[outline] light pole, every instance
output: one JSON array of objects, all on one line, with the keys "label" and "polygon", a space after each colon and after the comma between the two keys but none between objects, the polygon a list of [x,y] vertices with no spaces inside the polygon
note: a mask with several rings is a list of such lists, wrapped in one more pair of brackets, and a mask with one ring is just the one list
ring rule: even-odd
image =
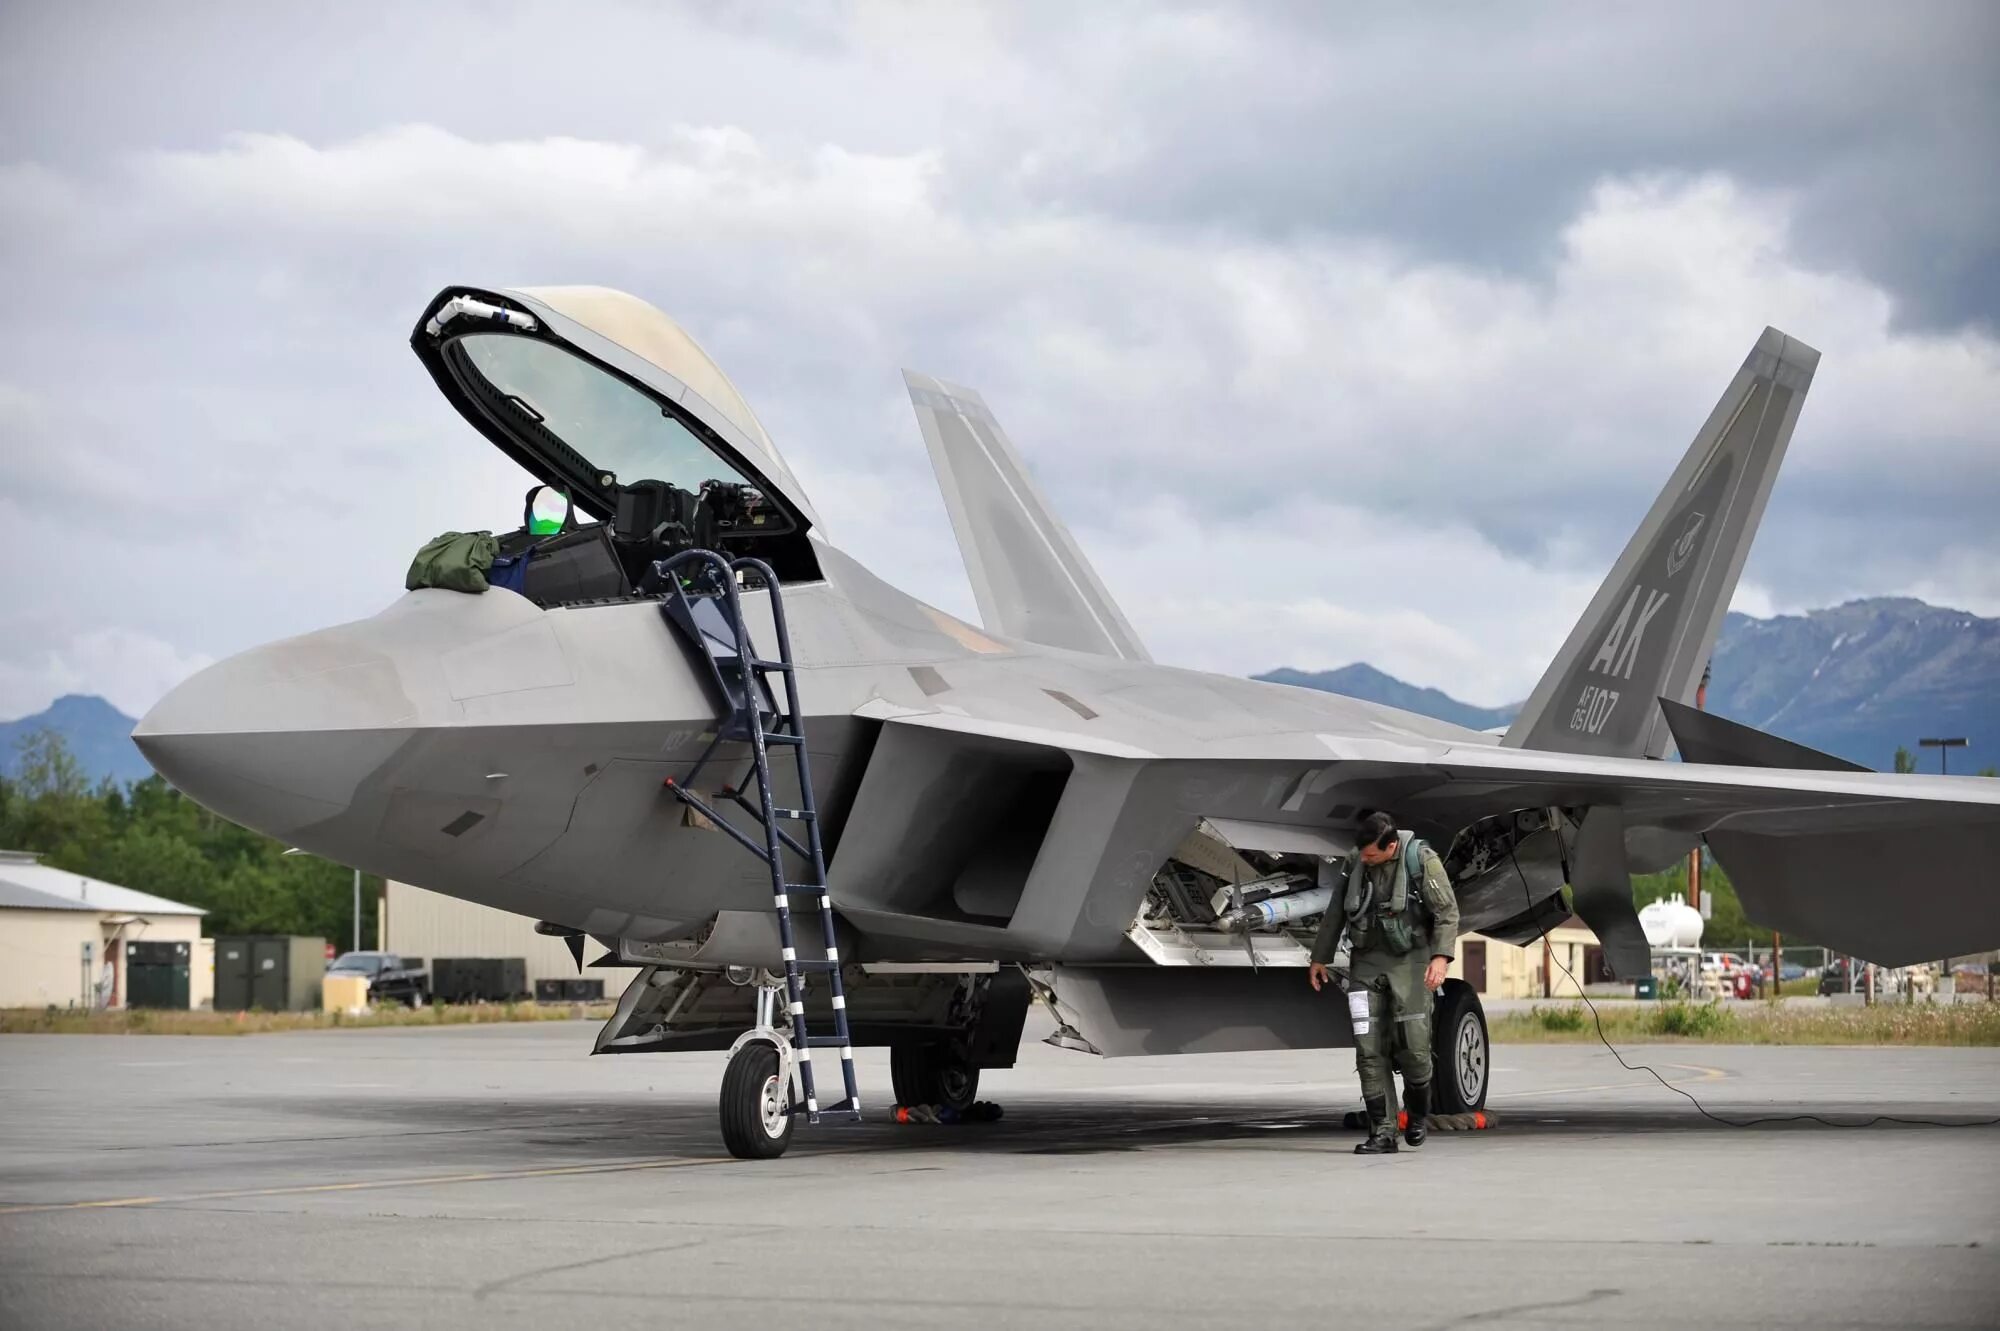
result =
[{"label": "light pole", "polygon": [[1969,745],[1966,737],[1951,737],[1949,738],[1920,738],[1919,743],[1920,748],[1935,748],[1940,751],[1941,775],[1948,775],[1948,750],[1955,748],[1964,748]]},{"label": "light pole", "polygon": [[[359,951],[361,947],[361,870],[354,868],[353,874],[352,919],[352,951]],[[290,847],[281,853],[285,856],[289,856],[309,853],[297,847]]]},{"label": "light pole", "polygon": [[[1948,751],[1953,748],[1964,748],[1968,746],[1967,737],[1949,737],[1947,738],[1920,738],[1919,743],[1920,748],[1937,748],[1940,754],[1940,775],[1948,775]],[[1941,962],[1940,974],[1937,995],[1942,998],[1944,986],[1951,981],[1950,958],[1946,957]]]},{"label": "light pole", "polygon": [[[1698,844],[1689,854],[1687,903],[1700,912],[1702,905],[1702,849]],[[1698,709],[1705,710],[1706,693],[1712,677],[1712,662],[1706,665],[1696,690],[1695,704]]]}]

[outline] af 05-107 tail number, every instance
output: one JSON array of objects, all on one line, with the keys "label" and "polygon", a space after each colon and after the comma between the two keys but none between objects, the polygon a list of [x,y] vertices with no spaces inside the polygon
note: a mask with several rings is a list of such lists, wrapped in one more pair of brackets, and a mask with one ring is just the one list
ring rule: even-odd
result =
[{"label": "af 05-107 tail number", "polygon": [[1569,723],[1569,729],[1575,732],[1596,735],[1602,732],[1620,698],[1620,692],[1593,685],[1587,685],[1583,690]]}]

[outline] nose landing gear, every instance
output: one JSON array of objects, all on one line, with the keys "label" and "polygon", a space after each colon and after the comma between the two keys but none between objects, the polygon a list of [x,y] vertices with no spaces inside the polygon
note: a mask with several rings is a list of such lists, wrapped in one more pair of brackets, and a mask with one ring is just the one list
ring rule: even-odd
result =
[{"label": "nose landing gear", "polygon": [[789,1145],[795,1125],[793,1109],[796,1102],[789,1061],[781,1047],[759,1040],[741,1044],[731,1057],[722,1082],[719,1119],[724,1142],[731,1155],[740,1159],[770,1159],[782,1155]]}]

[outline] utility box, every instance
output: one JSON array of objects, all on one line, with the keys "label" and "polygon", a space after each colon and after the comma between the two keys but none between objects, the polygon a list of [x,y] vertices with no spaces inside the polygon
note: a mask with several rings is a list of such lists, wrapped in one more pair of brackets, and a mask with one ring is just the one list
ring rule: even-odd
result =
[{"label": "utility box", "polygon": [[190,1008],[191,944],[187,941],[134,941],[125,944],[127,1006],[133,1008],[185,1010]]},{"label": "utility box", "polygon": [[602,1002],[604,995],[604,981],[596,978],[542,978],[534,981],[535,998],[538,1003],[577,1003]]},{"label": "utility box", "polygon": [[505,958],[435,958],[431,967],[431,996],[440,1003],[507,1002],[527,999],[531,992],[527,978],[525,957]]},{"label": "utility box", "polygon": [[322,1010],[352,1014],[364,1013],[369,1008],[369,981],[367,976],[335,973],[325,976],[322,983]]},{"label": "utility box", "polygon": [[270,935],[218,937],[215,941],[215,1011],[308,1011],[320,1008],[320,990],[326,964],[326,940],[317,937]]}]

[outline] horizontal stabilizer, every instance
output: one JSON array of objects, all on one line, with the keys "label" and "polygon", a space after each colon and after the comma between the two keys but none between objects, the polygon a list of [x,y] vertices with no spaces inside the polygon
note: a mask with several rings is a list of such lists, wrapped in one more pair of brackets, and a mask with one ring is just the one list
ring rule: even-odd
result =
[{"label": "horizontal stabilizer", "polygon": [[1454,747],[1425,766],[1450,778],[1433,794],[1402,798],[1400,810],[1419,813],[1430,798],[1448,805],[1477,789],[1479,807],[1588,806],[1586,821],[1574,862],[1577,912],[1596,928],[1582,889],[1613,878],[1609,856],[1586,856],[1595,820],[1615,808],[1628,832],[1651,828],[1703,837],[1727,872],[1752,922],[1890,966],[2000,948],[2000,890],[1991,867],[2000,862],[2000,781],[1974,777],[1894,775],[1869,771],[1774,769],[1554,754],[1481,745]]},{"label": "horizontal stabilizer", "polygon": [[[1733,884],[1751,921],[1798,939],[1823,944],[1876,963],[1897,966],[1986,951],[2000,944],[2000,891],[1995,890],[1992,867],[2000,858],[2000,820],[1977,813],[1886,804],[1872,808],[1841,810],[1836,817],[1752,816],[1731,820],[1707,835],[1708,844]],[[1940,777],[1903,777],[1912,784],[1946,781]]]},{"label": "horizontal stabilizer", "polygon": [[1509,747],[1624,757],[1662,757],[1670,736],[1654,699],[1690,700],[1711,652],[1818,363],[1820,353],[1774,329],[1765,329],[1502,742]]},{"label": "horizontal stabilizer", "polygon": [[1733,766],[1834,771],[1869,771],[1869,768],[1669,699],[1661,698],[1660,703],[1682,760],[1689,762]]},{"label": "horizontal stabilizer", "polygon": [[1029,474],[1024,462],[977,391],[905,370],[905,377],[986,630],[1049,646],[1138,661],[1152,659],[1075,542]]}]

